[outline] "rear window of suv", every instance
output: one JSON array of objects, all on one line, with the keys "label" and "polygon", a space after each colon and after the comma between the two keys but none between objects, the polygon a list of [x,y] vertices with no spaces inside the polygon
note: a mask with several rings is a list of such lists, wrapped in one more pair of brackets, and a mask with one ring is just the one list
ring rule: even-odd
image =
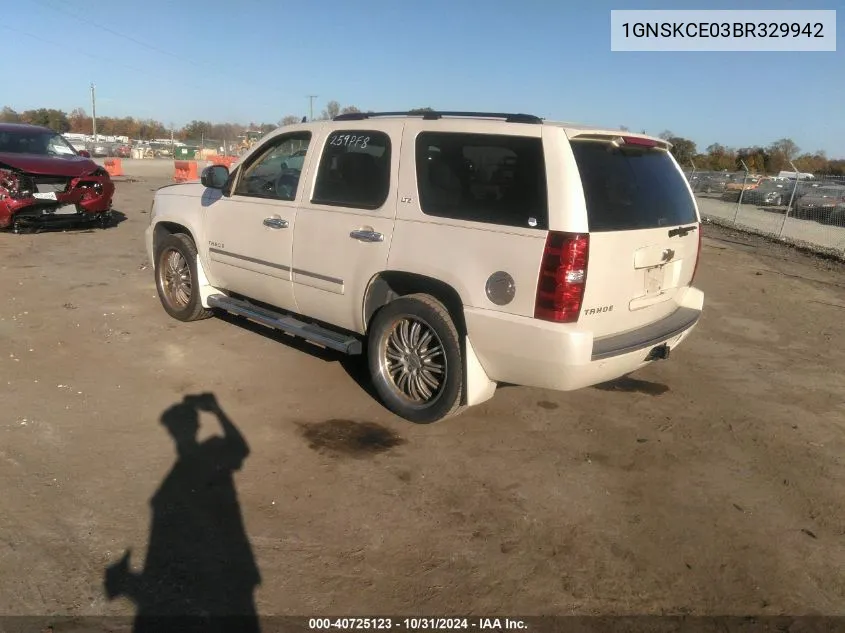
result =
[{"label": "rear window of suv", "polygon": [[572,146],[585,194],[590,232],[600,232],[645,229],[687,224],[697,222],[694,202],[684,177],[676,167],[669,153],[663,150],[646,148],[617,148],[607,142],[573,140]]}]

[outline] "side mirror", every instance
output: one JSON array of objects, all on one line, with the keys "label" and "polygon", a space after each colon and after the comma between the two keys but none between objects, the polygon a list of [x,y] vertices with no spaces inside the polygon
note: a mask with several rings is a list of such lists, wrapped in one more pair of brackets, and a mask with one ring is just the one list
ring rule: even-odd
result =
[{"label": "side mirror", "polygon": [[79,150],[78,153],[81,156],[86,158],[90,158],[91,157],[90,153],[86,150]]},{"label": "side mirror", "polygon": [[227,167],[223,165],[212,165],[203,169],[201,176],[201,182],[205,187],[222,190],[229,178],[229,171]]}]

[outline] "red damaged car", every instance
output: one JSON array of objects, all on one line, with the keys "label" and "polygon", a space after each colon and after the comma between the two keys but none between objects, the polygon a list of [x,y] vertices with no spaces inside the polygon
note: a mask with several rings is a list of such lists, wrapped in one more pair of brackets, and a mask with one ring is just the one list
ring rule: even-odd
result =
[{"label": "red damaged car", "polygon": [[33,125],[0,123],[0,229],[11,229],[18,234],[28,228],[53,227],[94,221],[104,228],[112,224],[112,203],[115,187],[108,173],[87,156],[79,153],[59,134],[47,128]]}]

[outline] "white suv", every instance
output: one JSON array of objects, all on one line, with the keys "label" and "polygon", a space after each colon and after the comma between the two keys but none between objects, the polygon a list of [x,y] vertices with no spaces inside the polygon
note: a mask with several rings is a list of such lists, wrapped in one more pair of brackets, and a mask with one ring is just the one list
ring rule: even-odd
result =
[{"label": "white suv", "polygon": [[406,113],[355,113],[321,121],[285,126],[267,135],[229,171],[223,166],[206,167],[199,182],[170,185],[156,191],[146,242],[163,308],[173,317],[186,322],[207,317],[217,308],[347,354],[367,354],[372,380],[385,406],[408,421],[434,422],[492,397],[498,382],[561,390],[574,390],[620,377],[668,355],[693,329],[703,310],[703,293],[692,286],[700,251],[700,219],[695,199],[666,141],[641,135],[548,122],[534,116],[479,113],[429,112],[417,115]]}]

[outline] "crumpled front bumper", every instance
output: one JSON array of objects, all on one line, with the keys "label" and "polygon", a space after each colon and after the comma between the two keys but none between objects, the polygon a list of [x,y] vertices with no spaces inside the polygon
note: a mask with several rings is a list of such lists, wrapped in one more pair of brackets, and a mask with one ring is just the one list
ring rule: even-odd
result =
[{"label": "crumpled front bumper", "polygon": [[[98,213],[110,212],[115,189],[114,183],[109,176],[87,175],[71,179],[65,191],[55,193],[55,199],[45,199],[32,196],[13,198],[0,189],[0,228],[7,228],[17,220],[33,223],[49,223],[53,221],[77,221],[95,218]],[[77,215],[55,214],[56,210],[73,205],[76,209]]]}]

